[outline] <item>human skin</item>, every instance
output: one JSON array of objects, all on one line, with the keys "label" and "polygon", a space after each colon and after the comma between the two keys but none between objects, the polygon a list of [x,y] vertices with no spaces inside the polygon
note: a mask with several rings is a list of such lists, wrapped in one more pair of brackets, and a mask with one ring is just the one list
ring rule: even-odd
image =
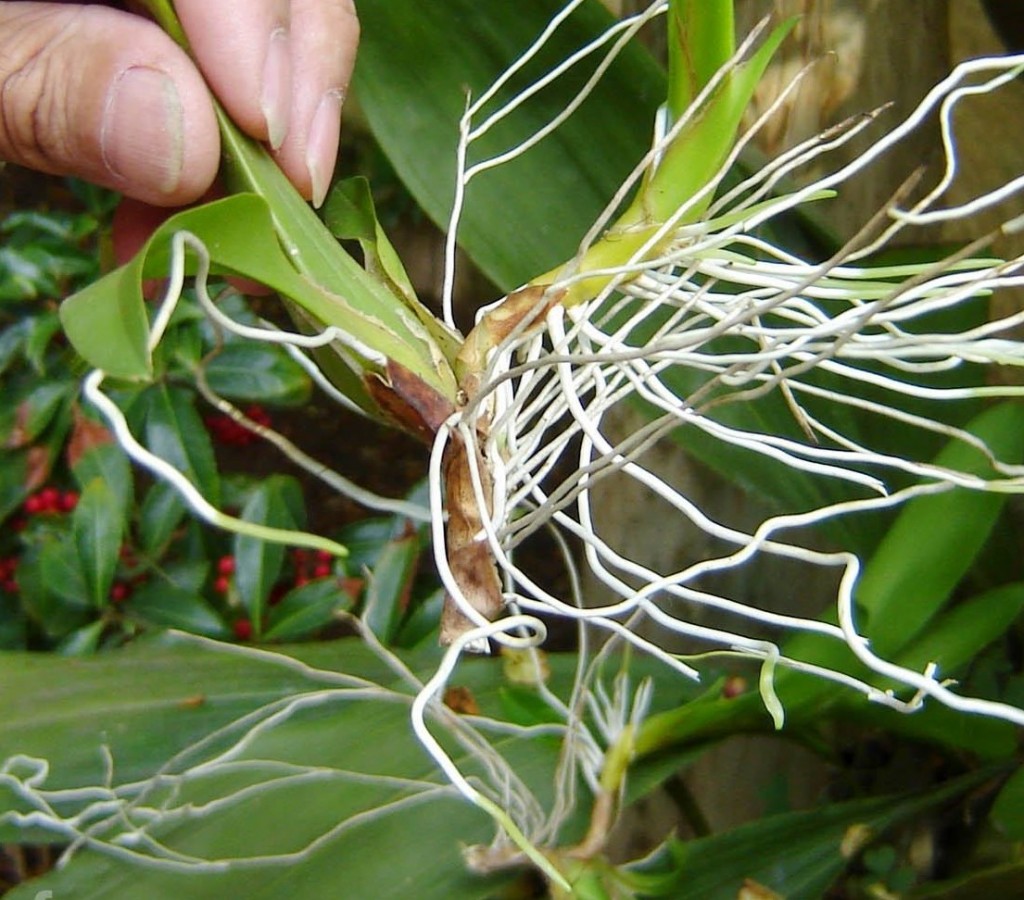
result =
[{"label": "human skin", "polygon": [[220,148],[210,89],[242,130],[269,145],[281,168],[304,197],[320,204],[330,183],[337,153],[341,108],[354,62],[359,30],[352,0],[175,0],[175,8],[190,42],[195,62],[154,23],[129,11],[79,3],[0,2],[0,159],[55,175],[73,175],[113,189],[151,206],[176,207],[193,202],[209,191],[219,166]]}]

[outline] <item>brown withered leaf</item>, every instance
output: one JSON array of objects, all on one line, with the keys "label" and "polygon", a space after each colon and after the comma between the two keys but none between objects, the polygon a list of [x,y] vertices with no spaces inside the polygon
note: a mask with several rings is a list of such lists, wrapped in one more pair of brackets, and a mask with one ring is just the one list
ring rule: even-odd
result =
[{"label": "brown withered leaf", "polygon": [[102,424],[85,416],[76,403],[73,409],[73,419],[72,428],[66,451],[66,458],[69,467],[74,468],[85,454],[93,448],[114,442],[114,438],[110,431]]},{"label": "brown withered leaf", "polygon": [[18,406],[15,412],[14,422],[4,445],[5,449],[17,449],[22,447],[28,442],[28,420],[31,410],[28,402],[22,402]]},{"label": "brown withered leaf", "polygon": [[367,375],[365,382],[368,392],[381,410],[394,424],[429,444],[440,426],[454,411],[453,403],[400,363],[389,360],[386,369],[386,380],[376,375]]},{"label": "brown withered leaf", "polygon": [[26,457],[26,464],[25,489],[31,493],[44,485],[49,478],[53,462],[53,457],[49,448],[43,445],[37,445],[28,449]]},{"label": "brown withered leaf", "polygon": [[443,700],[445,706],[457,713],[471,715],[480,715],[480,708],[471,690],[464,686],[449,686],[444,693]]}]

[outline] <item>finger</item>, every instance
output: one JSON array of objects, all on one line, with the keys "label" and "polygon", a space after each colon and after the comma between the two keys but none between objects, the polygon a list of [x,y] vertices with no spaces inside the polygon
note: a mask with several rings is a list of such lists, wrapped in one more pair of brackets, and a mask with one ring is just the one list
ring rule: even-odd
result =
[{"label": "finger", "polygon": [[293,83],[288,131],[285,140],[275,155],[281,167],[304,196],[318,206],[322,203],[333,174],[338,149],[341,109],[354,65],[359,35],[358,21],[352,0],[291,0],[291,44]]},{"label": "finger", "polygon": [[20,2],[0,2],[0,158],[52,174],[75,175],[156,205],[177,205],[190,202],[203,193],[213,179],[219,163],[219,138],[207,88],[186,55],[155,25],[136,16],[100,7]]},{"label": "finger", "polygon": [[276,147],[283,141],[289,124],[289,106],[292,94],[292,62],[289,37],[289,0],[177,0],[175,8],[203,75],[234,121],[247,133]]}]

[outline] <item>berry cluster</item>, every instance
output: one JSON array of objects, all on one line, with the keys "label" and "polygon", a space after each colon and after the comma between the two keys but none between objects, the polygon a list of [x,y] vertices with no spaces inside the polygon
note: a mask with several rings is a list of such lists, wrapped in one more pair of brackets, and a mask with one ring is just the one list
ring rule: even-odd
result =
[{"label": "berry cluster", "polygon": [[310,551],[301,548],[297,548],[292,551],[292,559],[295,571],[294,587],[301,587],[315,579],[324,578],[333,574],[333,557],[330,552],[323,550]]},{"label": "berry cluster", "polygon": [[[269,605],[274,606],[291,590],[305,586],[314,580],[331,577],[335,574],[332,554],[324,550],[312,551],[299,548],[291,551],[294,574],[291,579],[277,583],[273,588],[268,599]],[[216,574],[212,587],[217,594],[226,595],[230,592],[237,565],[235,557],[231,555],[223,555],[216,563]],[[252,622],[246,618],[238,618],[231,624],[236,640],[247,641],[251,640],[253,632]],[[355,596],[362,585],[362,580],[345,578],[340,581],[341,587]]]},{"label": "berry cluster", "polygon": [[44,514],[55,514],[68,513],[74,510],[79,500],[79,494],[75,491],[68,491],[62,492],[51,485],[30,496],[24,502],[24,511],[29,517]]},{"label": "berry cluster", "polygon": [[18,565],[18,558],[14,556],[0,559],[0,589],[8,593],[18,593],[18,586],[15,577],[16,570]]},{"label": "berry cluster", "polygon": [[[227,415],[219,414],[205,417],[204,421],[207,428],[215,440],[222,444],[230,446],[246,446],[258,440],[258,436]],[[244,411],[245,416],[257,424],[264,427],[271,427],[271,418],[264,408],[256,404],[251,404]]]},{"label": "berry cluster", "polygon": [[220,594],[227,594],[230,588],[231,580],[236,568],[234,556],[226,555],[219,559],[216,566],[217,576],[214,582],[213,587],[214,591]]}]

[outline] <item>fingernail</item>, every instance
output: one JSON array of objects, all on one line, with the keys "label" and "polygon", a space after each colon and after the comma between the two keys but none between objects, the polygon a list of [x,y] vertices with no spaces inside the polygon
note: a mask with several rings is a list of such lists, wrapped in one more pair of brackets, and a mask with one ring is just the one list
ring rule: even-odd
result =
[{"label": "fingernail", "polygon": [[264,63],[260,103],[267,125],[269,142],[272,148],[279,149],[287,133],[289,105],[291,100],[291,67],[288,49],[288,34],[285,28],[276,28],[271,35]]},{"label": "fingernail", "polygon": [[179,184],[183,172],[184,152],[183,110],[176,86],[170,77],[160,70],[139,66],[127,69],[117,78],[107,96],[100,131],[101,154],[107,169],[118,178],[155,186],[163,193],[172,193]]},{"label": "fingernail", "polygon": [[319,207],[324,201],[332,180],[339,142],[341,122],[341,110],[344,98],[344,90],[330,90],[322,97],[315,112],[306,144],[306,164],[311,180],[313,206]]}]

